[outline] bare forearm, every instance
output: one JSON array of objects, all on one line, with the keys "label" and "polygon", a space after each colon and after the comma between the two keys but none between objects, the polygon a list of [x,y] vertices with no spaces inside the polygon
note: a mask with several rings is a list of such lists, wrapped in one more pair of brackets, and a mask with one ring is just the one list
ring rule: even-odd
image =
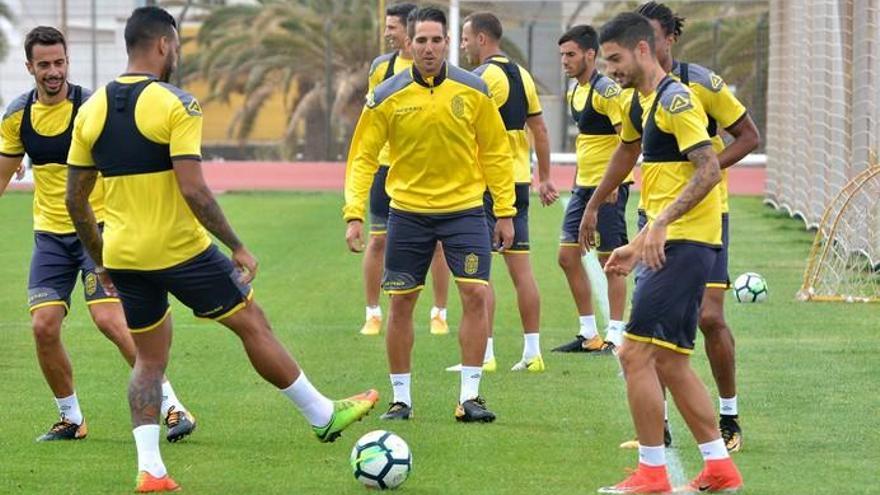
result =
[{"label": "bare forearm", "polygon": [[749,115],[745,115],[741,121],[726,131],[734,137],[734,141],[722,151],[718,156],[719,165],[721,169],[726,169],[738,163],[750,153],[756,149],[760,143],[760,133]]},{"label": "bare forearm", "polygon": [[0,195],[1,197],[12,177],[21,164],[21,157],[14,157],[0,156]]},{"label": "bare forearm", "polygon": [[637,161],[640,148],[638,145],[629,145],[621,143],[615,150],[610,160],[609,165],[600,183],[591,198],[588,205],[589,208],[597,208],[605,199],[609,194],[622,184],[625,179],[632,171]]},{"label": "bare forearm", "polygon": [[707,145],[689,153],[688,158],[694,165],[695,171],[691,179],[674,202],[661,212],[655,221],[656,224],[668,225],[675,221],[698,204],[720,181],[721,175],[717,157],[711,147]]},{"label": "bare forearm", "polygon": [[103,240],[93,211],[89,202],[89,198],[97,179],[97,172],[90,169],[82,169],[78,167],[68,167],[68,174],[66,196],[66,206],[78,236],[85,249],[97,266],[103,266],[102,252],[103,248]]},{"label": "bare forearm", "polygon": [[223,212],[210,190],[204,187],[192,192],[184,194],[186,201],[193,213],[199,221],[206,229],[231,250],[236,250],[243,245],[233,230],[226,218]]},{"label": "bare forearm", "polygon": [[[550,146],[548,132],[543,120],[540,116],[530,118],[527,122],[534,139],[534,146],[538,164],[538,175],[539,181],[544,182],[550,180]],[[534,124],[532,119],[535,119]]]}]

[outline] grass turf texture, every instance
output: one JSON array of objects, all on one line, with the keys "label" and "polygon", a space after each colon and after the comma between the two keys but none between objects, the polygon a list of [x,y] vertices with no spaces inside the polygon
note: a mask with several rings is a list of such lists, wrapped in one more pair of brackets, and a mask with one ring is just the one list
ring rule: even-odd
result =
[{"label": "grass turf texture", "polygon": [[[498,257],[493,268],[499,296],[496,337],[499,372],[485,377],[481,390],[500,419],[493,425],[461,425],[452,418],[460,377],[442,369],[459,361],[456,333],[440,337],[428,335],[429,289],[422,296],[417,309],[413,388],[416,419],[407,423],[384,423],[377,418],[390,398],[383,339],[358,336],[363,317],[361,258],[345,251],[338,194],[231,194],[219,198],[235,227],[261,262],[255,297],[267,312],[281,341],[297,356],[314,384],[334,399],[376,386],[383,397],[376,411],[332,445],[320,445],[287,399],[255,375],[234,335],[214,323],[198,321],[178,303],[173,303],[175,330],[169,373],[179,397],[196,415],[200,427],[193,436],[175,446],[162,442],[163,456],[170,471],[187,493],[364,493],[352,476],[347,457],[357,437],[373,429],[390,429],[407,440],[414,453],[414,472],[402,489],[407,493],[594,493],[597,486],[618,482],[636,461],[635,453],[616,446],[633,435],[621,380],[614,359],[552,354],[548,350],[576,333],[576,313],[555,257],[562,207],[532,207],[532,258],[542,297],[542,343],[548,368],[545,374],[516,374],[506,371],[520,356],[522,340],[511,284]],[[732,275],[755,270],[768,279],[771,300],[763,305],[737,305],[729,294],[726,314],[737,338],[741,414],[746,450],[736,455],[750,494],[809,493],[877,493],[877,372],[880,366],[876,305],[804,304],[794,300],[812,236],[796,221],[763,207],[757,197],[732,200]],[[113,346],[90,324],[79,285],[62,335],[73,363],[77,390],[91,432],[84,442],[36,444],[33,440],[56,420],[56,408],[36,362],[25,300],[31,241],[30,194],[12,193],[0,199],[0,220],[7,234],[0,256],[0,333],[0,396],[5,419],[0,424],[0,493],[121,493],[133,490],[136,460],[126,401],[128,369]],[[676,448],[689,478],[701,467],[698,453],[677,412],[671,413]],[[693,363],[717,397],[702,349],[694,354]],[[452,288],[450,318],[454,329],[460,314],[457,293]]]}]

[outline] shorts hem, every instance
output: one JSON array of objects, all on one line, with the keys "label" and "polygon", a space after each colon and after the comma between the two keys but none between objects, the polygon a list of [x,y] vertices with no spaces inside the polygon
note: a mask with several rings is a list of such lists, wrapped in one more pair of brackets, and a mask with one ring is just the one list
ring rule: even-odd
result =
[{"label": "shorts hem", "polygon": [[388,295],[402,295],[409,294],[420,291],[424,288],[424,285],[420,285],[409,289],[397,289],[383,290]]},{"label": "shorts hem", "polygon": [[381,235],[383,236],[387,235],[387,229],[383,230],[379,230],[373,231],[371,230],[369,233],[370,235],[375,236]]},{"label": "shorts hem", "polygon": [[29,312],[32,313],[37,309],[44,307],[59,305],[64,306],[65,310],[65,314],[69,312],[69,305],[64,301],[58,300],[53,301],[48,301],[36,304],[29,307]]},{"label": "shorts hem", "polygon": [[530,249],[507,249],[503,251],[495,251],[495,253],[505,255],[526,255],[530,254]]},{"label": "shorts hem", "polygon": [[91,300],[86,301],[86,305],[89,306],[97,304],[108,303],[121,303],[121,300],[119,298],[111,297],[106,297],[108,298],[103,298]]},{"label": "shorts hem", "polygon": [[456,282],[467,283],[472,283],[476,284],[489,285],[489,282],[486,280],[472,278],[460,277],[453,277]]},{"label": "shorts hem", "polygon": [[580,247],[582,246],[578,243],[574,242],[560,242],[560,247]]},{"label": "shorts hem", "polygon": [[171,312],[171,307],[169,306],[166,310],[164,314],[159,320],[152,324],[144,327],[138,328],[130,328],[130,333],[135,334],[145,333],[153,330],[162,324],[169,316]]},{"label": "shorts hem", "polygon": [[731,284],[729,283],[722,282],[718,283],[714,282],[710,282],[705,284],[706,288],[712,288],[719,289],[728,290],[731,288]]},{"label": "shorts hem", "polygon": [[205,318],[216,321],[220,321],[227,318],[232,316],[246,307],[249,302],[253,300],[254,290],[255,289],[251,288],[248,293],[244,300],[237,304],[232,308],[224,313],[218,316]]},{"label": "shorts hem", "polygon": [[693,354],[694,350],[681,347],[675,344],[659,339],[651,337],[646,337],[625,332],[624,337],[637,342],[652,344],[681,354],[688,355]]}]

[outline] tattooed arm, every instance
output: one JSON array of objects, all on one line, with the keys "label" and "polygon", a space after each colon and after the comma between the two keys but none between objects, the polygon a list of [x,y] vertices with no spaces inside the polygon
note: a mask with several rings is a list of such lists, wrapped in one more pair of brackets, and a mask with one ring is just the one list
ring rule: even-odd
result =
[{"label": "tattooed arm", "polygon": [[242,272],[242,282],[249,283],[255,276],[258,262],[244,246],[227,220],[222,210],[205,182],[200,161],[189,159],[174,160],[174,170],[182,195],[195,216],[204,227],[232,251],[232,261]]},{"label": "tattooed arm", "polygon": [[94,187],[97,177],[97,170],[93,168],[70,166],[68,172],[66,195],[66,207],[75,227],[78,236],[87,252],[98,267],[103,267],[102,249],[103,245],[102,236],[89,201],[89,197]]},{"label": "tattooed arm", "polygon": [[647,229],[641,251],[641,258],[650,269],[659,270],[665,262],[666,227],[696,206],[712,189],[719,182],[721,177],[719,164],[717,156],[710,145],[706,145],[688,152],[688,159],[694,164],[695,172],[688,183],[673,203],[664,209]]},{"label": "tattooed arm", "polygon": [[654,223],[665,227],[681,217],[695,206],[720,182],[721,176],[718,158],[711,146],[707,144],[688,153],[687,157],[695,167],[695,171],[691,179],[675,201],[660,213]]}]

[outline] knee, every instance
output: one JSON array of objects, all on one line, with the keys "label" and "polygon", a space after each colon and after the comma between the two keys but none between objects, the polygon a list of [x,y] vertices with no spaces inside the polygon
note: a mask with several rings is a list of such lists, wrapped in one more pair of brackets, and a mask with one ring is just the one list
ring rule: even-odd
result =
[{"label": "knee", "polygon": [[618,351],[617,356],[624,371],[628,373],[636,366],[638,361],[635,358],[634,353],[631,346],[624,342],[624,344],[620,347]]},{"label": "knee", "polygon": [[568,271],[573,269],[577,267],[580,263],[580,257],[571,249],[561,249],[558,254],[558,264],[564,271]]},{"label": "knee", "polygon": [[392,294],[389,299],[390,315],[392,314],[396,317],[411,317],[415,305],[418,297],[418,292],[419,291],[405,294]]},{"label": "knee", "polygon": [[385,249],[386,241],[386,235],[371,235],[369,242],[373,249],[381,251]]},{"label": "knee", "polygon": [[485,311],[489,298],[489,292],[491,289],[488,285],[471,283],[459,284],[459,289],[462,299],[462,307],[463,311]]},{"label": "knee", "polygon": [[48,316],[37,313],[33,315],[32,325],[34,337],[38,346],[48,346],[58,344],[60,341],[61,319],[52,315]]},{"label": "knee", "polygon": [[720,311],[703,308],[703,309],[700,313],[699,326],[701,330],[707,338],[711,338],[718,333],[728,329],[723,315]]},{"label": "knee", "polygon": [[127,323],[124,316],[121,311],[101,311],[92,313],[92,319],[99,330],[110,338],[115,341],[121,337],[128,334]]}]

